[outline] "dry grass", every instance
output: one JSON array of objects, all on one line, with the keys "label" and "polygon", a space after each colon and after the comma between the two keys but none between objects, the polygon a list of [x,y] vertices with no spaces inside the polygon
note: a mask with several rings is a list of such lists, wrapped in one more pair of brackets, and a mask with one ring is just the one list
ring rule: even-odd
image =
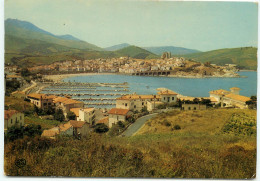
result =
[{"label": "dry grass", "polygon": [[[12,143],[5,144],[5,174],[12,175],[58,176],[91,177],[124,177],[181,178],[229,178],[238,179],[254,177],[256,170],[256,139],[255,135],[239,135],[223,133],[222,128],[228,121],[232,114],[243,114],[256,117],[256,111],[250,110],[233,110],[212,110],[202,111],[172,112],[160,115],[156,118],[148,122],[136,136],[128,137],[109,137],[105,135],[100,135],[94,134],[87,138],[80,140],[76,140],[72,138],[62,138],[55,141],[49,141],[45,139],[19,140]],[[23,158],[27,160],[27,165],[22,168],[17,168],[14,163],[17,158]],[[180,124],[181,130],[172,130],[175,124]]]},{"label": "dry grass", "polygon": [[[227,109],[207,109],[209,110],[181,111],[176,111],[171,113],[167,113],[161,114],[147,122],[146,123],[137,134],[166,133],[199,133],[214,134],[219,132],[227,121],[228,121],[233,114],[246,114],[256,119],[256,111],[254,110]],[[173,126],[178,125],[182,128],[179,130],[175,130]],[[165,123],[166,121],[170,123],[171,126],[166,126]]]}]

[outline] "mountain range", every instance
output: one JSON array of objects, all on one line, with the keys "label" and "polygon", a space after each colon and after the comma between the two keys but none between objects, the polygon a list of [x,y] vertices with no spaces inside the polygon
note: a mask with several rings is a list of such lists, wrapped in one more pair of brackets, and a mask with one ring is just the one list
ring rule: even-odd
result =
[{"label": "mountain range", "polygon": [[180,47],[170,46],[146,47],[140,47],[126,43],[120,44],[105,48],[102,48],[88,42],[79,39],[69,34],[63,35],[55,35],[36,26],[29,22],[16,19],[7,19],[5,22],[5,63],[11,63],[23,66],[39,64],[48,64],[57,61],[79,59],[108,58],[127,56],[134,58],[144,59],[159,58],[163,52],[171,52],[172,55],[177,56],[181,56],[201,62],[209,62],[218,64],[233,63],[238,64],[241,68],[250,69],[256,69],[257,61],[256,55],[257,49],[252,47],[245,48],[229,49],[217,50],[206,52],[201,52],[198,50],[184,48]]}]

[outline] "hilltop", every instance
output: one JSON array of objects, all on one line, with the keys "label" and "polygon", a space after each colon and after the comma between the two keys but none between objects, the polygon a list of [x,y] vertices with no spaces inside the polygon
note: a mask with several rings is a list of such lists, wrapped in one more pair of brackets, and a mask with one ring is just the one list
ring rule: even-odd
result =
[{"label": "hilltop", "polygon": [[131,45],[127,43],[123,43],[121,44],[120,44],[112,46],[105,48],[105,50],[110,51],[115,51],[126,47],[131,46]]},{"label": "hilltop", "polygon": [[232,64],[236,64],[238,65],[240,69],[244,69],[255,70],[257,69],[257,48],[253,47],[242,47],[240,48],[230,48],[214,50],[206,52],[202,52],[198,53],[183,55],[183,57],[195,60],[195,61],[204,62],[202,63],[208,62],[219,65]]},{"label": "hilltop", "polygon": [[181,47],[169,46],[159,46],[157,47],[141,47],[144,49],[160,56],[165,52],[171,52],[171,54],[176,56],[181,55],[189,54],[194,53],[196,53],[201,52],[199,50],[189,49]]},{"label": "hilltop", "polygon": [[126,47],[116,51],[116,53],[126,56],[130,56],[130,57],[139,59],[154,58],[158,58],[160,57],[146,50],[136,46],[129,46],[127,47]]},{"label": "hilltop", "polygon": [[39,40],[68,47],[72,48],[83,49],[102,50],[101,48],[87,42],[80,40],[79,40],[71,35],[65,35],[57,36],[38,27],[29,22],[25,21],[21,21],[16,19],[9,19],[5,20],[5,34],[7,35],[11,35],[19,38],[26,39]]}]

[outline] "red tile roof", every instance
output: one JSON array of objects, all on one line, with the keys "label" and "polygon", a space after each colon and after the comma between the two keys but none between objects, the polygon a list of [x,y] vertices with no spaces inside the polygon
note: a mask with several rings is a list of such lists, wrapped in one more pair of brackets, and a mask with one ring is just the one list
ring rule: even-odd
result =
[{"label": "red tile roof", "polygon": [[166,90],[158,92],[159,95],[177,95],[177,93],[171,90]]},{"label": "red tile roof", "polygon": [[7,120],[8,119],[13,115],[20,112],[16,111],[17,110],[5,110],[4,113],[4,119]]},{"label": "red tile roof", "polygon": [[76,121],[70,120],[70,125],[71,123],[72,127],[77,128],[79,128],[83,127],[84,123],[85,124],[87,123],[83,121]]},{"label": "red tile roof", "polygon": [[109,118],[107,117],[105,117],[96,122],[98,125],[98,123],[102,123],[108,125],[109,121]]},{"label": "red tile roof", "polygon": [[250,99],[250,98],[245,96],[233,94],[232,93],[225,96],[225,97],[235,100],[243,102],[249,101]]},{"label": "red tile roof", "polygon": [[55,130],[49,129],[51,130],[44,130],[41,136],[46,137],[53,137],[57,135],[58,133],[59,135],[59,130]]},{"label": "red tile roof", "polygon": [[136,95],[138,94],[130,95],[132,94],[124,96],[123,96],[119,98],[116,99],[119,100],[132,100],[136,99],[134,100],[139,99],[151,99],[158,98],[156,99],[162,98],[158,95]]},{"label": "red tile roof", "polygon": [[77,117],[79,117],[79,110],[82,108],[71,108],[70,111],[74,113],[76,116]]},{"label": "red tile roof", "polygon": [[117,108],[113,108],[107,113],[110,114],[121,115],[125,115],[130,111],[127,109],[121,109]]}]

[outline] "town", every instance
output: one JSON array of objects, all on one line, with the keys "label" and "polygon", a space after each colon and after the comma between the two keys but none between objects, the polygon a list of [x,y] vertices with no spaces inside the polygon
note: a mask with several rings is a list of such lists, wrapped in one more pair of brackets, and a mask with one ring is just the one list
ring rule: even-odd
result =
[{"label": "town", "polygon": [[[235,64],[228,64],[221,66],[207,62],[205,64],[181,57],[172,57],[169,52],[165,52],[160,59],[136,59],[129,57],[124,57],[103,59],[99,58],[100,59],[80,60],[81,59],[58,61],[48,65],[36,65],[28,68],[29,71],[34,72],[38,72],[44,74],[55,74],[78,73],[83,73],[87,72],[96,73],[114,73],[131,75],[152,76],[160,76],[183,77],[195,77],[199,78],[204,77],[240,77],[237,73],[238,69]],[[5,70],[16,71],[20,68],[18,66],[6,64]]]},{"label": "town", "polygon": [[[84,98],[72,98],[70,94],[58,94],[52,93],[55,88],[50,89],[48,94],[36,93],[40,91],[32,88],[37,85],[34,81],[31,85],[27,86],[23,91],[17,91],[11,92],[10,96],[25,99],[22,101],[27,101],[34,105],[37,112],[41,112],[51,120],[58,119],[62,122],[60,124],[49,129],[43,129],[41,136],[54,139],[58,136],[64,135],[73,136],[80,139],[81,136],[85,136],[94,131],[105,132],[119,125],[124,129],[118,130],[117,135],[124,135],[123,132],[127,130],[127,128],[137,120],[142,117],[156,113],[165,112],[175,110],[180,110],[184,111],[213,109],[224,108],[232,108],[247,109],[256,101],[255,99],[240,95],[240,88],[236,87],[230,88],[230,91],[221,89],[219,90],[213,90],[209,92],[209,97],[192,97],[179,94],[171,90],[164,88],[158,88],[158,93],[155,95],[139,95],[135,93],[127,93],[127,83],[118,84],[108,83],[103,84],[99,83],[50,83],[66,90],[62,85],[64,84],[68,87],[75,87],[79,93],[81,89],[89,89],[91,96],[95,86],[112,87],[113,90],[117,87],[124,88],[121,94],[116,93],[117,96],[115,106],[109,109],[103,109],[94,107],[90,107],[85,103],[81,101]],[[24,119],[24,113],[13,109],[9,109],[5,111],[5,131],[6,135],[9,129],[13,127],[18,127],[19,128],[29,126]],[[22,81],[21,76],[14,75],[6,76],[6,81]],[[46,86],[50,85],[48,81],[41,80],[40,82],[46,82]],[[78,93],[74,94],[79,96],[82,94]],[[95,98],[98,99],[103,101],[103,98]],[[106,100],[112,100],[111,98]]]}]

